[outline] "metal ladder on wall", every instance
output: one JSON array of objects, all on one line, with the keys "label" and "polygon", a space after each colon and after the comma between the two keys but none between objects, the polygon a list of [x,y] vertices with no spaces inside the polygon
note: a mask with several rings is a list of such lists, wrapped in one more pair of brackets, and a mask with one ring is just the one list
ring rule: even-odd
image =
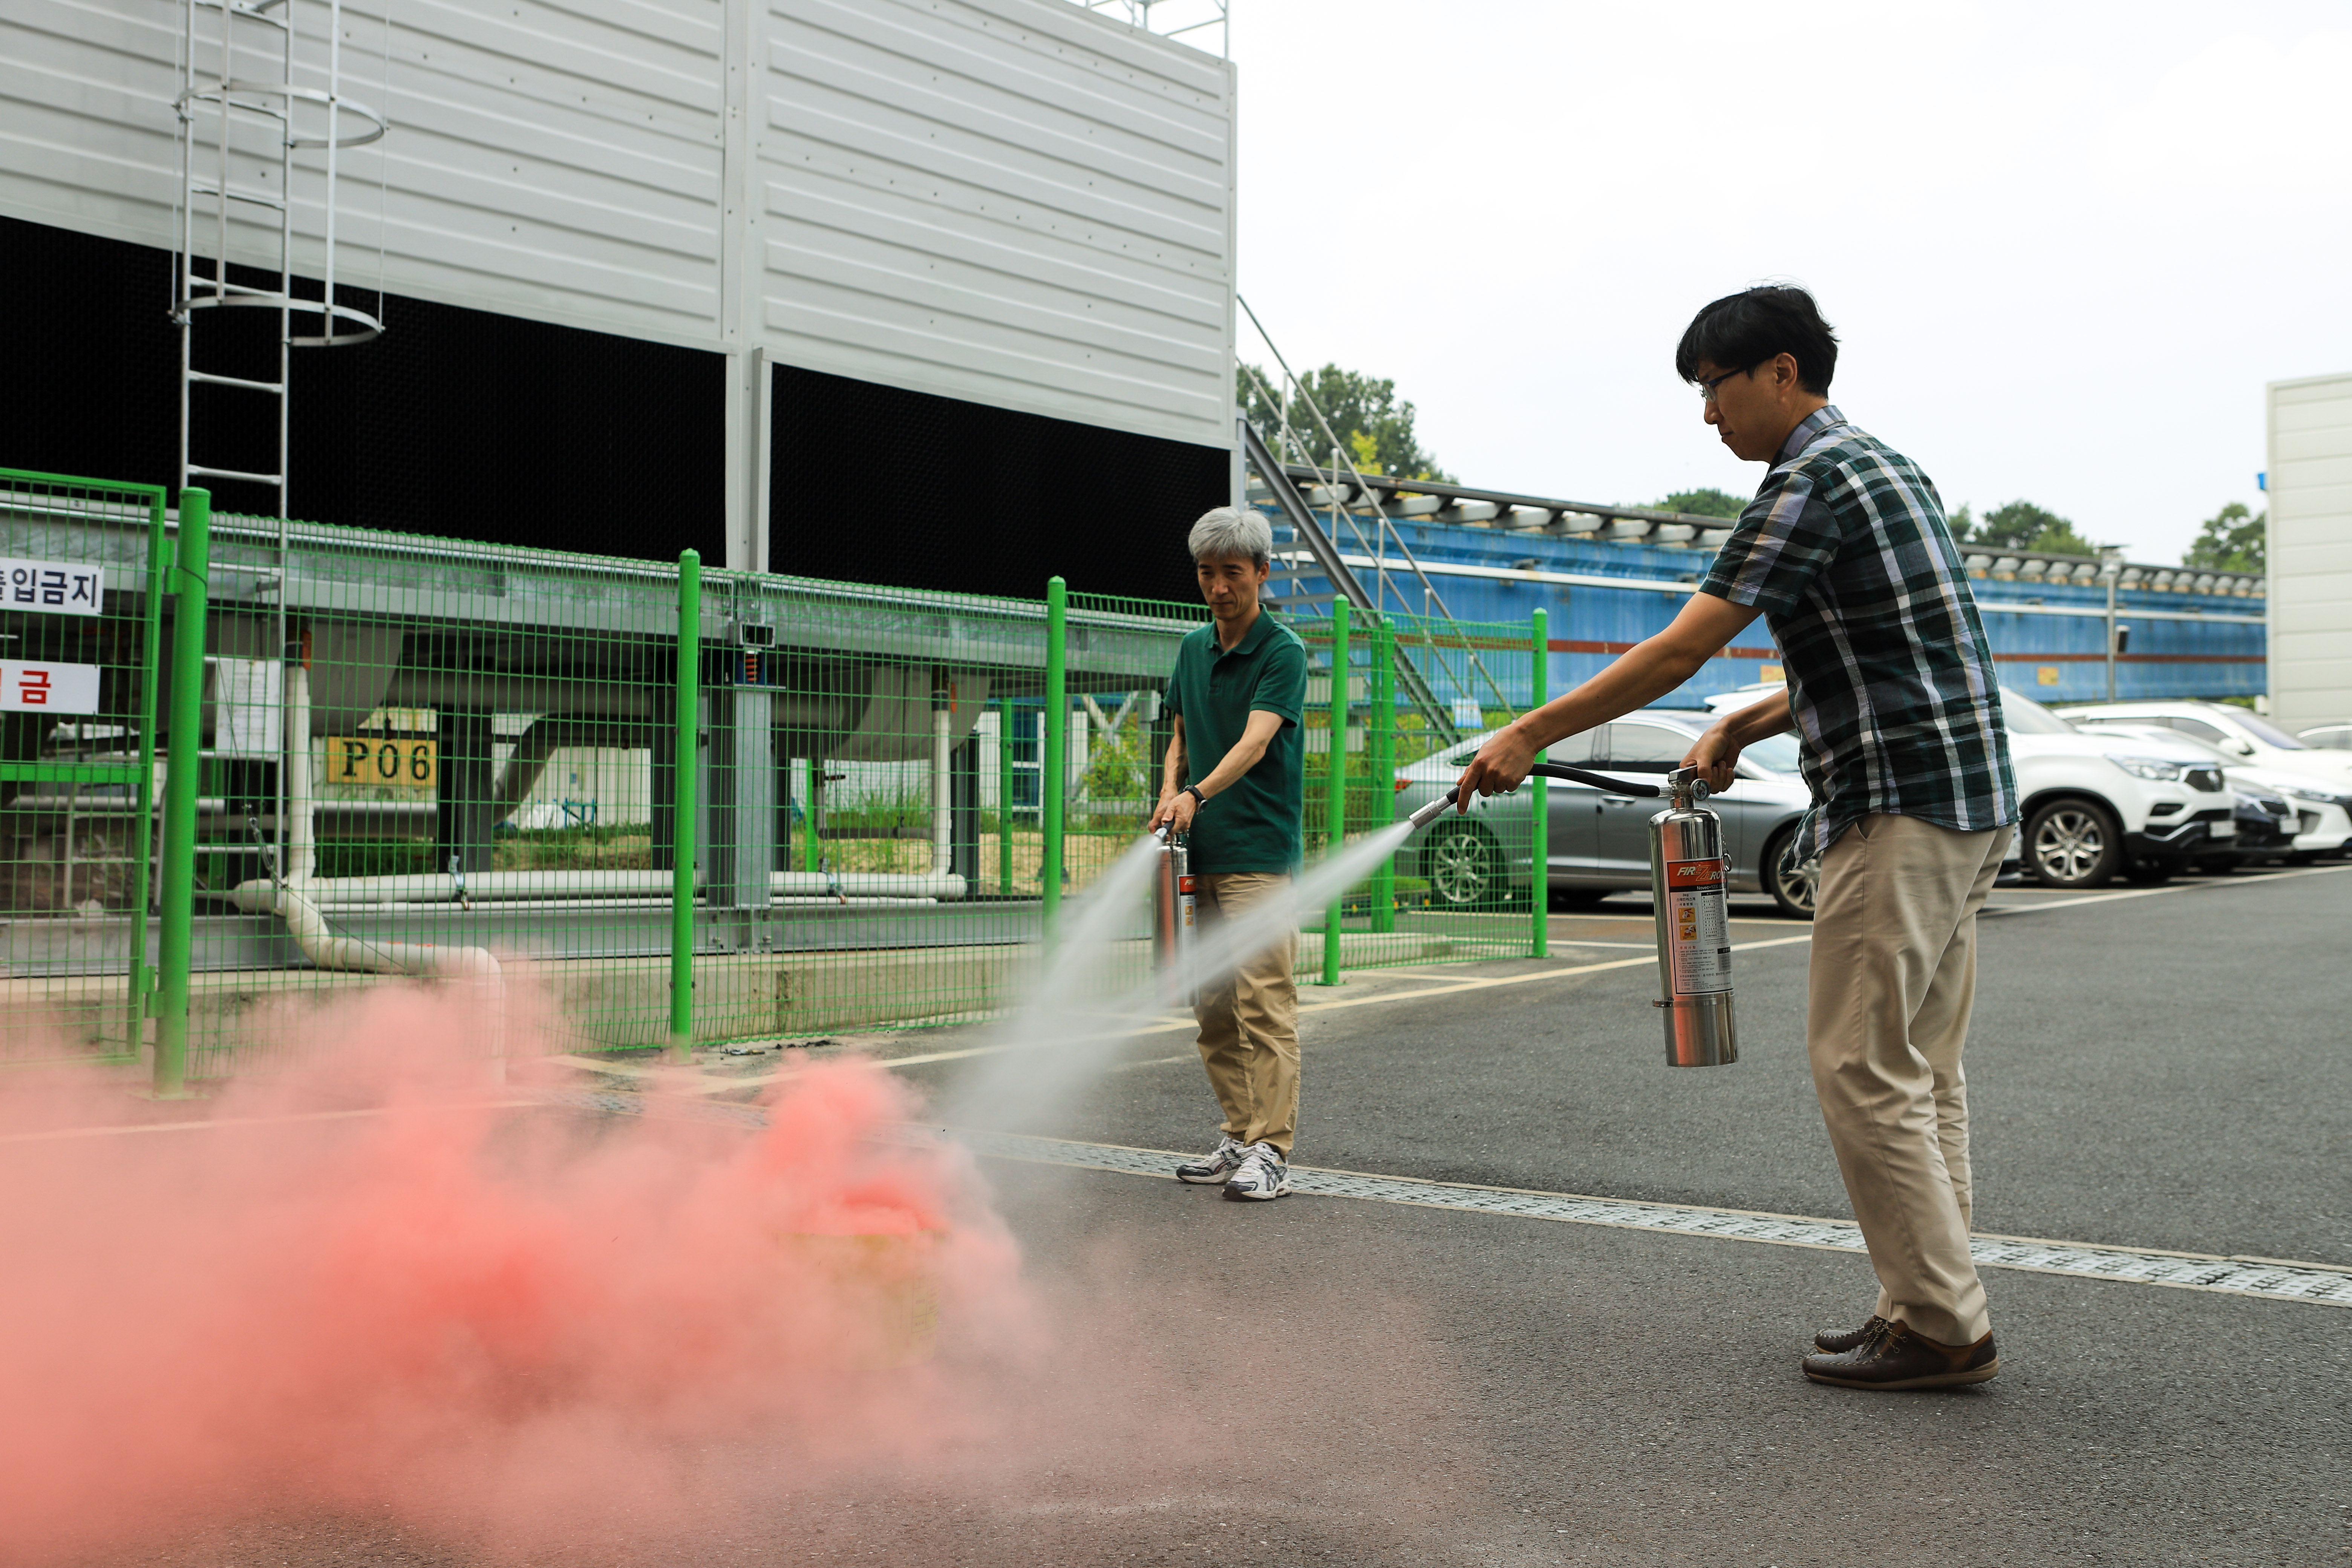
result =
[{"label": "metal ladder on wall", "polygon": [[[374,315],[337,300],[341,153],[381,140],[388,128],[384,113],[344,96],[342,0],[327,0],[323,86],[299,83],[295,0],[180,0],[183,20],[177,98],[180,179],[171,318],[180,331],[178,488],[225,480],[274,491],[277,531],[274,570],[277,657],[263,663],[275,680],[259,693],[262,706],[278,710],[274,814],[277,864],[288,864],[289,798],[308,799],[309,788],[289,792],[288,763],[309,756],[310,735],[292,732],[308,705],[289,701],[286,673],[290,646],[288,606],[290,374],[294,349],[356,346],[382,335],[381,272]],[[197,388],[218,388],[217,396],[269,399],[275,409],[276,462],[268,473],[197,461],[194,455]],[[277,312],[277,364],[274,379],[233,375],[197,366],[196,325],[231,309]],[[315,300],[296,293],[297,153],[322,152],[320,294]],[[233,251],[275,261],[270,284],[239,283],[230,278]]]},{"label": "metal ladder on wall", "polygon": [[[339,153],[380,139],[387,130],[384,116],[341,92],[341,0],[328,0],[325,85],[318,88],[296,82],[295,0],[184,0],[179,96],[180,192],[172,319],[181,331],[178,486],[222,479],[274,489],[280,522],[288,517],[289,376],[294,348],[348,346],[381,334],[381,292],[375,316],[336,300]],[[275,401],[278,456],[274,473],[240,470],[198,462],[191,456],[197,387]],[[206,311],[231,308],[274,310],[278,317],[278,370],[274,380],[228,375],[197,368],[194,329]],[[297,296],[294,273],[296,152],[324,151],[322,295],[315,300]],[[244,285],[229,279],[231,247],[276,258],[274,286]],[[298,133],[298,110],[321,110],[322,134]],[[345,135],[346,116],[356,117],[362,129]]]}]

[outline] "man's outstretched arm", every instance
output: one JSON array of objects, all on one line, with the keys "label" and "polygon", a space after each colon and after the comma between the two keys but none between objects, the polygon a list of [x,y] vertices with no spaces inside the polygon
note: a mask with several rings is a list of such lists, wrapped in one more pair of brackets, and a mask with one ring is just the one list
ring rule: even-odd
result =
[{"label": "man's outstretched arm", "polygon": [[1458,781],[1463,809],[1473,795],[1490,795],[1516,788],[1546,746],[1643,707],[1685,682],[1759,615],[1758,608],[1736,605],[1709,594],[1695,594],[1666,629],[1638,644],[1594,678],[1501,730],[1483,746]]}]

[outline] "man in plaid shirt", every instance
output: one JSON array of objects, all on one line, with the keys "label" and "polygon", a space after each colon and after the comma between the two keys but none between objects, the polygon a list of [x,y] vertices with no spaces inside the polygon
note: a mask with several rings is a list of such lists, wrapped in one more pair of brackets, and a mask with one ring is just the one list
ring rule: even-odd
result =
[{"label": "man in plaid shirt", "polygon": [[2019,814],[1990,648],[1934,486],[1909,460],[1850,424],[1827,400],[1837,342],[1808,293],[1769,285],[1713,301],[1697,314],[1676,350],[1676,371],[1703,393],[1706,419],[1737,457],[1771,466],[1706,579],[1673,624],[1583,685],[1496,733],[1463,773],[1463,798],[1515,788],[1547,745],[1651,702],[1684,683],[1761,613],[1780,648],[1788,678],[1784,693],[1725,716],[1685,759],[1724,788],[1745,744],[1794,728],[1814,802],[1800,840],[1821,857],[1809,990],[1808,1049],[1826,1125],[1881,1288],[1874,1312],[1859,1330],[1819,1333],[1802,1369],[1814,1381],[1869,1390],[1932,1387],[1989,1380],[2000,1369],[1981,1286],[1969,1252],[1970,1186],[1962,1050],[1974,994],[1976,917],[1998,873]]}]

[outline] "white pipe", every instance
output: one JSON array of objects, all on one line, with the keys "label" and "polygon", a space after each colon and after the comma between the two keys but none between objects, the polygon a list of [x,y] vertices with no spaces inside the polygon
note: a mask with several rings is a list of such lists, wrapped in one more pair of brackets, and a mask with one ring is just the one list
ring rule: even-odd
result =
[{"label": "white pipe", "polygon": [[953,864],[951,795],[951,765],[952,718],[950,689],[935,689],[932,698],[932,838],[931,874],[937,878],[950,875]]},{"label": "white pipe", "polygon": [[[479,871],[467,875],[464,892],[469,902],[614,897],[668,898],[673,889],[670,871],[608,870]],[[877,897],[960,900],[965,896],[964,879],[951,874],[775,872],[769,878],[772,894],[813,896],[832,900]],[[304,896],[318,904],[339,906],[393,903],[453,904],[457,895],[457,880],[445,874],[433,874],[314,879],[303,889]],[[271,882],[262,879],[238,885],[233,895],[243,908],[248,900],[266,908]]]},{"label": "white pipe", "polygon": [[488,1009],[490,1054],[498,1081],[505,1080],[504,994],[502,970],[493,954],[484,948],[368,941],[333,933],[317,907],[292,887],[258,880],[240,884],[232,894],[237,909],[248,913],[270,912],[283,921],[303,955],[320,969],[467,980],[479,986]]},{"label": "white pipe", "polygon": [[284,718],[285,736],[286,798],[289,820],[283,832],[287,865],[280,868],[288,881],[297,887],[313,879],[316,868],[310,674],[307,658],[288,671]]}]

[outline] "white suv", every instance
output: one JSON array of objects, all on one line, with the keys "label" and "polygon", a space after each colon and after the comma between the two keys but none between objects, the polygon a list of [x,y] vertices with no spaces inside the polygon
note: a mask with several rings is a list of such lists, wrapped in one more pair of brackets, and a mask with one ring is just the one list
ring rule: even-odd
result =
[{"label": "white suv", "polygon": [[2352,849],[2352,838],[2328,843],[2315,837],[2331,832],[2335,820],[2329,807],[2352,808],[2352,752],[2318,748],[2245,710],[2229,704],[2185,701],[2132,702],[2063,709],[2063,715],[2090,735],[2104,726],[2162,725],[2273,774],[2291,774],[2301,782],[2282,788],[2300,813],[2294,859]]},{"label": "white suv", "polygon": [[2235,839],[2234,799],[2216,762],[2194,751],[2134,736],[2102,737],[2084,732],[2029,699],[2003,688],[2003,709],[2022,811],[2021,850],[2025,870],[2045,886],[2068,889],[2098,888],[2120,873],[2135,882],[2160,882],[2186,868],[2197,855]]},{"label": "white suv", "polygon": [[[2352,793],[2332,791],[2302,774],[2252,765],[2217,746],[2169,726],[2115,722],[2086,726],[2088,733],[2124,735],[2193,749],[2219,763],[2242,804],[2250,796],[2270,800],[2267,815],[2279,818],[2274,828],[2286,834],[2285,841],[2271,852],[2274,858],[2282,850],[2289,863],[2301,865],[2342,849],[2352,837]],[[2246,835],[2247,814],[2240,812],[2242,840]]]}]

